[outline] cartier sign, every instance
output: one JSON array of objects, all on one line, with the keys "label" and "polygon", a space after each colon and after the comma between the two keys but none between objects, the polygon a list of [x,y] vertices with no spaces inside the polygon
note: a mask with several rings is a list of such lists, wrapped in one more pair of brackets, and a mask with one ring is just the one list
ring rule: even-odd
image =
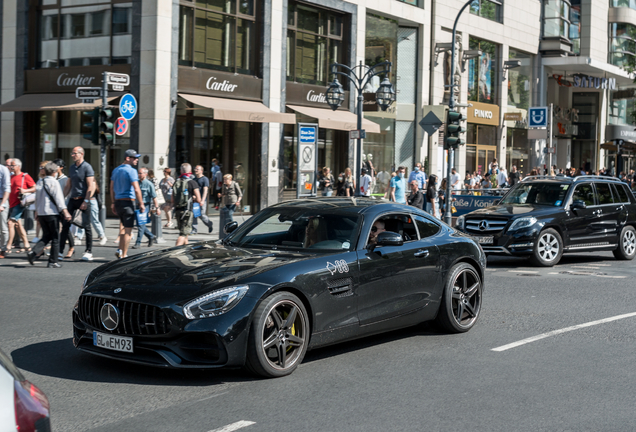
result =
[{"label": "cartier sign", "polygon": [[115,73],[130,74],[130,65],[124,65],[72,67],[31,70],[25,70],[25,93],[75,93],[76,87],[92,87],[101,86],[102,80],[102,73],[106,71]]},{"label": "cartier sign", "polygon": [[254,76],[215,71],[200,68],[194,69],[186,67],[179,67],[178,72],[178,91],[185,93],[226,98],[244,99],[258,101],[262,101],[262,80]]},{"label": "cartier sign", "polygon": [[226,80],[221,81],[223,82],[218,82],[217,77],[212,76],[207,80],[206,85],[207,90],[214,90],[232,93],[239,85],[230,83],[230,81]]},{"label": "cartier sign", "polygon": [[[326,90],[328,89],[324,86],[320,86],[307,84],[288,82],[286,85],[286,101],[288,104],[331,109],[326,100]],[[345,90],[345,99],[340,108],[348,110],[349,106],[349,92]]]}]

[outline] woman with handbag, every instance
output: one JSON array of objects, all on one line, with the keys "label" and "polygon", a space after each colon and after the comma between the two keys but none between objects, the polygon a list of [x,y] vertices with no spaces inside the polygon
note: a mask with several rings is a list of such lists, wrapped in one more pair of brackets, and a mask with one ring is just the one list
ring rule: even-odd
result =
[{"label": "woman with handbag", "polygon": [[51,242],[51,252],[49,256],[48,268],[60,268],[61,264],[58,263],[59,244],[59,218],[61,214],[67,222],[71,220],[71,215],[67,210],[61,187],[55,177],[58,167],[52,162],[48,162],[43,169],[45,176],[42,180],[38,181],[36,188],[36,209],[38,217],[43,233],[42,237],[34,247],[32,251],[27,251],[27,258],[32,266],[35,260],[43,251],[46,245]]},{"label": "woman with handbag", "polygon": [[13,173],[11,180],[11,192],[9,198],[9,202],[10,208],[8,225],[9,229],[9,238],[7,244],[7,254],[11,253],[11,249],[16,231],[16,229],[23,242],[26,250],[30,250],[26,232],[21,222],[25,208],[33,202],[34,195],[32,195],[35,191],[35,183],[29,174],[21,172],[22,164],[20,159],[14,158],[9,168]]}]

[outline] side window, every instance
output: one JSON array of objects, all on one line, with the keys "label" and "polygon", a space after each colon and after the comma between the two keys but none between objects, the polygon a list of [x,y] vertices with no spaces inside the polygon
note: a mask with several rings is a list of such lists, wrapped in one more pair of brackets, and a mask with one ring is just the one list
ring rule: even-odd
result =
[{"label": "side window", "polygon": [[418,240],[417,233],[414,222],[410,215],[400,214],[391,214],[379,218],[385,225],[385,230],[398,233],[402,236],[405,242]]},{"label": "side window", "polygon": [[420,216],[415,216],[415,220],[420,237],[421,240],[425,238],[430,237],[436,234],[440,231],[440,226],[433,222],[427,219]]},{"label": "side window", "polygon": [[625,203],[630,203],[629,197],[628,197],[625,185],[621,184],[614,184],[616,185],[612,185],[613,191],[615,194],[615,198],[616,196],[618,197],[620,202]]},{"label": "side window", "polygon": [[580,200],[584,202],[588,206],[595,206],[594,193],[591,183],[584,184],[577,185],[572,197],[572,201]]},{"label": "side window", "polygon": [[609,204],[613,204],[614,202],[612,194],[610,187],[610,184],[606,183],[595,183],[595,185],[597,192],[599,203],[600,205]]}]

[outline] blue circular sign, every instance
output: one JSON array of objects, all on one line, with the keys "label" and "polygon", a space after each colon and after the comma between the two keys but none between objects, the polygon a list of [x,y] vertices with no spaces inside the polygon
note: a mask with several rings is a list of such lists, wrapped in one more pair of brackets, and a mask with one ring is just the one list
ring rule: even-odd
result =
[{"label": "blue circular sign", "polygon": [[132,94],[126,94],[120,99],[119,109],[121,116],[127,120],[131,120],[135,117],[138,107],[137,102],[135,98]]}]

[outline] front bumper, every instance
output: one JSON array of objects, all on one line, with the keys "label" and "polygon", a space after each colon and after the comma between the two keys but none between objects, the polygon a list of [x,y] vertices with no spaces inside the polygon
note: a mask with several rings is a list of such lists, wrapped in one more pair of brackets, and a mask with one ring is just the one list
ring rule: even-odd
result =
[{"label": "front bumper", "polygon": [[[534,249],[535,244],[541,229],[535,225],[531,227],[511,233],[506,233],[500,232],[493,235],[493,240],[492,244],[485,244],[481,243],[482,250],[488,255],[528,256],[532,254]],[[479,234],[465,231],[468,235],[475,236],[479,236]]]},{"label": "front bumper", "polygon": [[[241,367],[245,361],[251,309],[247,310],[239,304],[228,313],[217,317],[194,320],[188,320],[183,317],[177,317],[172,313],[168,333],[160,335],[134,335],[110,332],[81,320],[77,309],[72,312],[73,326],[73,343],[78,350],[105,357],[150,366],[170,368],[204,368]],[[119,335],[133,338],[133,353],[120,352],[99,347],[93,344],[93,331],[108,334]]]}]

